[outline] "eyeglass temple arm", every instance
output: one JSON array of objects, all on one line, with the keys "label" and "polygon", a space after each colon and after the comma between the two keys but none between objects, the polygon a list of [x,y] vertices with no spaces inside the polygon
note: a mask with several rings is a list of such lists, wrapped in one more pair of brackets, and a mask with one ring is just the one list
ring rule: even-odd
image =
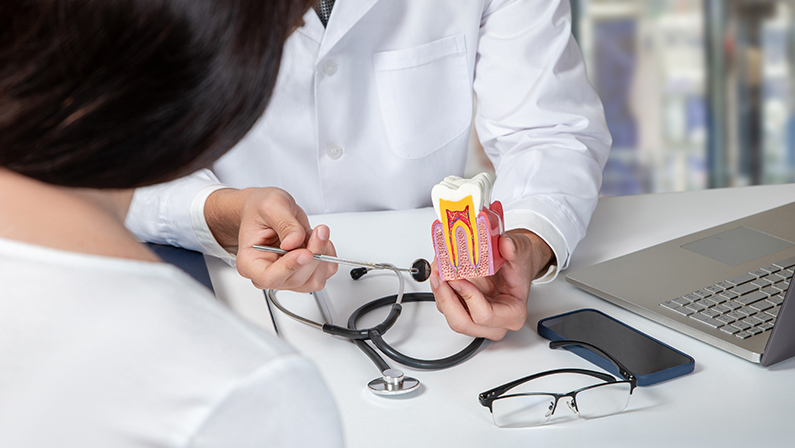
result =
[{"label": "eyeglass temple arm", "polygon": [[519,385],[541,377],[562,373],[571,373],[587,375],[600,379],[607,382],[615,382],[616,380],[614,376],[605,373],[581,369],[556,369],[542,372],[518,379],[502,385],[485,392],[479,394],[478,398],[481,405],[491,409],[491,405],[494,400],[509,390]]},{"label": "eyeglass temple arm", "polygon": [[633,389],[636,382],[636,376],[631,372],[620,362],[608,353],[597,347],[589,343],[583,341],[569,340],[564,341],[552,341],[549,345],[550,349],[556,349],[563,348],[574,345],[582,346],[590,350],[603,357],[614,364],[617,368],[621,377],[633,383]]}]

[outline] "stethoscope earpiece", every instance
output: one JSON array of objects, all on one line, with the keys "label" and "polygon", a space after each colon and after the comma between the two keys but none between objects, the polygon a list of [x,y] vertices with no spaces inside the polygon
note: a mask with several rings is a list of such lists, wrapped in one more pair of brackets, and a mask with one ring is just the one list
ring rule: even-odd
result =
[{"label": "stethoscope earpiece", "polygon": [[426,260],[421,258],[416,260],[415,260],[411,266],[412,271],[411,275],[414,280],[418,282],[422,282],[427,281],[431,274],[431,264]]},{"label": "stethoscope earpiece", "polygon": [[350,271],[350,275],[353,280],[357,280],[363,276],[368,272],[368,269],[364,267],[358,267],[360,268],[355,268]]}]

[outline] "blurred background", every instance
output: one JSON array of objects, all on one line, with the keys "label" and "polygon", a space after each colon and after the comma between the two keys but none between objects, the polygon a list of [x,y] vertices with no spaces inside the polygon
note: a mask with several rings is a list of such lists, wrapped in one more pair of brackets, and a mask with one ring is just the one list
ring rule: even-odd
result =
[{"label": "blurred background", "polygon": [[[582,49],[591,82],[601,96],[614,141],[601,192],[603,196],[694,190],[708,188],[795,182],[795,6],[795,0],[572,0],[573,32]],[[489,169],[488,162],[478,150],[474,137],[469,173]]]}]

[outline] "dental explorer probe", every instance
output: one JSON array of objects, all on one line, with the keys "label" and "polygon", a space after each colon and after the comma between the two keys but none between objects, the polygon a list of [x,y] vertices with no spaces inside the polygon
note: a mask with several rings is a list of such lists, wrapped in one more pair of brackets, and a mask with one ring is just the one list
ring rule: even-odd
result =
[{"label": "dental explorer probe", "polygon": [[[414,261],[411,268],[398,268],[394,266],[386,264],[369,262],[339,257],[316,254],[312,254],[315,260],[326,262],[346,265],[366,268],[367,269],[402,271],[411,274],[412,278],[419,282],[423,282],[429,278],[431,271],[430,263],[426,260],[421,258]],[[260,245],[253,245],[253,249],[283,255],[288,253],[288,251],[273,247]],[[361,277],[366,272],[360,272],[357,277],[352,271],[351,275],[355,278]]]}]

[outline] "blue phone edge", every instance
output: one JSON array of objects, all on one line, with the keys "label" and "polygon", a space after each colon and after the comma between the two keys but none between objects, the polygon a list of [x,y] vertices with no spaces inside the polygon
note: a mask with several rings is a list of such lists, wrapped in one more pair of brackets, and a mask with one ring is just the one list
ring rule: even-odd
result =
[{"label": "blue phone edge", "polygon": [[[575,313],[585,311],[593,311],[650,339],[671,350],[684,356],[691,362],[646,375],[636,375],[638,386],[648,386],[672,379],[693,372],[695,368],[695,360],[691,356],[684,353],[659,340],[648,335],[598,310],[589,308],[584,308],[541,319],[537,325],[537,331],[539,335],[551,341],[559,341],[568,340],[542,324],[549,320],[559,318]],[[609,360],[583,347],[577,346],[566,347],[566,349],[618,377],[620,377],[618,370]]]}]

